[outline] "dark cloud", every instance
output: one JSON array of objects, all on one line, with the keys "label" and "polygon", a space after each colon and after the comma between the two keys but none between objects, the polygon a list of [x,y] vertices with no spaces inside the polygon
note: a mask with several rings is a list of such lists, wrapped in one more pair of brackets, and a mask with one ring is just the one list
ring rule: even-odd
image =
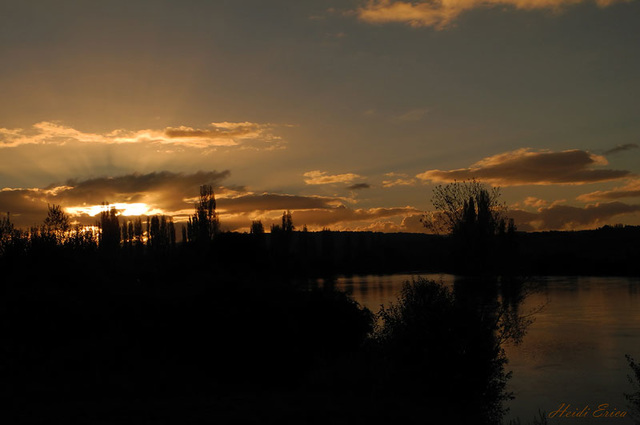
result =
[{"label": "dark cloud", "polygon": [[213,171],[199,171],[193,174],[175,173],[167,171],[155,172],[144,174],[135,173],[116,177],[101,177],[80,181],[70,180],[63,185],[69,189],[58,191],[55,196],[51,197],[50,201],[66,206],[80,205],[84,204],[95,205],[106,201],[111,203],[122,202],[130,203],[143,202],[164,210],[176,210],[190,206],[193,203],[185,203],[183,199],[198,196],[200,185],[209,184],[218,189],[221,182],[231,174],[227,169],[221,172]]},{"label": "dark cloud", "polygon": [[13,223],[20,227],[26,227],[38,224],[44,219],[47,213],[47,202],[46,195],[37,189],[4,189],[0,191],[0,211],[3,215],[9,212]]},{"label": "dark cloud", "polygon": [[[316,209],[291,209],[294,226],[299,229],[306,225],[311,231],[317,231],[327,227],[333,230],[400,232],[423,232],[424,229],[419,221],[421,214],[417,209],[409,207],[386,208],[354,209],[344,205],[336,206],[325,205],[325,207]],[[234,231],[247,231],[251,221],[259,219],[267,229],[273,224],[280,224],[282,212],[287,208],[276,210],[256,210],[225,212],[220,213],[220,221],[223,229]]]},{"label": "dark cloud", "polygon": [[356,190],[367,189],[371,187],[370,184],[366,183],[356,183],[358,184],[354,184],[348,187],[349,190]]},{"label": "dark cloud", "polygon": [[629,150],[638,148],[639,147],[637,144],[633,143],[627,143],[629,144],[618,145],[615,147],[611,149],[607,150],[603,152],[603,155],[609,155]]},{"label": "dark cloud", "polygon": [[252,211],[296,210],[319,209],[327,209],[334,208],[336,203],[341,203],[336,198],[320,197],[302,196],[264,193],[266,194],[252,194],[231,198],[222,198],[217,201],[217,207],[227,213],[232,213]]},{"label": "dark cloud", "polygon": [[569,150],[560,152],[544,151],[532,151],[528,149],[522,149],[485,158],[468,168],[445,171],[439,170],[431,170],[416,176],[424,181],[441,182],[476,179],[494,184],[505,186],[536,184],[542,185],[559,184],[580,184],[614,180],[628,177],[631,172],[624,170],[596,169],[592,167],[608,164],[603,156],[580,150]]},{"label": "dark cloud", "polygon": [[15,223],[20,226],[28,226],[41,222],[47,214],[47,204],[58,204],[65,208],[98,205],[104,202],[113,203],[144,203],[155,209],[169,212],[193,207],[193,202],[188,199],[198,197],[200,185],[211,184],[221,193],[228,189],[220,187],[220,182],[230,175],[230,171],[199,171],[193,174],[175,173],[167,171],[144,174],[136,173],[114,177],[100,177],[80,181],[70,180],[63,184],[53,184],[44,188],[24,189],[3,189],[0,193],[0,211],[11,212]]},{"label": "dark cloud", "polygon": [[640,212],[640,205],[633,205],[620,202],[612,202],[608,203],[602,203],[580,207],[556,204],[549,207],[541,208],[536,212],[530,212],[522,210],[513,210],[508,213],[514,220],[519,229],[527,231],[536,230],[540,231],[545,230],[575,230],[593,228],[608,224],[611,219],[620,215]]},{"label": "dark cloud", "polygon": [[343,205],[330,209],[295,211],[293,217],[295,222],[322,227],[328,227],[338,225],[343,225],[344,223],[365,222],[388,217],[404,217],[408,215],[419,213],[417,209],[410,207],[386,208],[353,209]]},{"label": "dark cloud", "polygon": [[[121,204],[116,207],[123,211],[128,210],[130,214],[152,214],[163,213],[174,216],[176,222],[183,221],[192,214],[199,192],[199,187],[204,184],[213,184],[217,197],[217,207],[223,227],[230,230],[247,229],[252,219],[261,219],[266,226],[280,221],[282,211],[289,210],[293,211],[294,223],[299,227],[306,225],[318,229],[329,227],[334,229],[359,228],[378,222],[378,227],[398,231],[409,231],[408,222],[414,228],[416,223],[407,217],[417,217],[421,212],[411,207],[381,208],[353,208],[347,205],[348,200],[336,197],[307,196],[267,193],[259,194],[248,192],[243,187],[221,186],[221,182],[229,176],[229,171],[201,171],[191,174],[162,171],[145,174],[134,173],[115,177],[102,177],[83,180],[70,180],[62,184],[52,184],[45,188],[25,189],[3,189],[0,193],[0,211],[11,211],[15,224],[22,227],[41,223],[46,216],[48,203],[60,205],[72,214],[72,218],[84,224],[94,224],[102,203]],[[132,212],[134,203],[141,203],[142,212]],[[397,223],[383,225],[384,220]]]},{"label": "dark cloud", "polygon": [[413,207],[354,209],[346,206],[343,198],[265,193],[259,194],[245,192],[243,187],[224,187],[219,184],[230,175],[229,171],[201,171],[191,174],[163,171],[145,174],[136,173],[113,177],[102,177],[83,180],[70,180],[63,184],[52,184],[45,188],[5,190],[0,191],[0,210],[11,211],[17,225],[24,227],[42,222],[46,215],[48,203],[57,204],[76,212],[75,218],[86,224],[93,224],[96,220],[86,208],[104,203],[145,203],[151,211],[159,211],[175,216],[178,221],[183,220],[193,212],[193,206],[199,193],[199,185],[212,184],[218,196],[217,205],[224,226],[232,230],[245,227],[257,216],[265,218],[266,224],[278,222],[280,211],[292,210],[298,225],[320,226],[334,226],[346,223],[368,221],[389,217],[401,218],[418,212]]},{"label": "dark cloud", "polygon": [[211,123],[210,128],[204,129],[196,129],[184,126],[176,127],[169,127],[164,130],[164,134],[170,138],[209,138],[213,139],[224,138],[257,138],[263,135],[265,130],[270,126],[256,123],[242,122],[244,123]]}]

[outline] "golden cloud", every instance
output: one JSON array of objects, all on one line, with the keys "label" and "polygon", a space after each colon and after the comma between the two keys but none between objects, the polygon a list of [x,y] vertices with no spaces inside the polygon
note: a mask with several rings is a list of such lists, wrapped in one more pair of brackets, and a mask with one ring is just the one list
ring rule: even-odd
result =
[{"label": "golden cloud", "polygon": [[588,229],[613,223],[609,222],[616,217],[625,214],[631,214],[640,212],[640,205],[627,204],[620,202],[610,202],[608,203],[598,203],[581,207],[565,205],[554,203],[548,207],[539,208],[537,212],[530,212],[522,210],[510,210],[508,215],[514,219],[516,224],[520,230],[530,231],[559,230],[575,230]]},{"label": "golden cloud", "polygon": [[21,227],[36,225],[46,217],[48,204],[59,204],[81,224],[94,224],[96,215],[104,208],[100,204],[108,202],[124,215],[164,214],[172,216],[176,222],[184,221],[193,214],[200,184],[210,184],[214,186],[217,199],[217,208],[223,228],[230,230],[241,230],[247,228],[252,220],[261,219],[268,225],[279,222],[283,211],[292,210],[296,226],[307,225],[318,230],[328,226],[342,230],[352,225],[366,225],[379,219],[392,218],[398,222],[408,216],[421,213],[412,207],[354,209],[345,204],[349,201],[338,197],[308,196],[268,193],[252,193],[241,187],[221,187],[222,181],[230,176],[229,171],[201,171],[190,174],[162,171],[145,174],[134,173],[120,176],[94,178],[80,181],[70,180],[62,184],[53,184],[43,188],[19,189],[7,188],[0,190],[0,211],[11,211],[13,223]]},{"label": "golden cloud", "polygon": [[[394,23],[403,23],[415,27],[434,27],[441,30],[446,27],[462,13],[473,9],[495,7],[510,7],[521,10],[527,10],[546,9],[556,11],[569,6],[581,3],[592,2],[592,0],[425,0],[414,2],[387,0],[371,0],[355,11],[360,20],[373,24]],[[629,0],[594,0],[599,7],[604,7]]]},{"label": "golden cloud", "polygon": [[121,205],[123,210],[138,205],[137,210],[152,214],[163,212],[169,214],[188,209],[190,215],[193,208],[193,198],[197,196],[200,185],[211,184],[219,191],[224,193],[225,188],[219,186],[220,182],[229,176],[229,171],[218,172],[214,171],[206,172],[201,171],[191,174],[176,173],[164,171],[145,174],[134,173],[115,177],[106,177],[94,178],[81,181],[70,180],[62,184],[53,184],[43,188],[16,189],[8,188],[0,190],[0,211],[10,211],[16,224],[20,226],[29,226],[42,222],[47,212],[47,204],[58,204],[79,217],[88,219],[98,211],[95,207],[105,202]]},{"label": "golden cloud", "polygon": [[530,207],[539,208],[544,207],[548,205],[548,202],[544,200],[538,198],[532,197],[527,197],[524,201],[525,205]]},{"label": "golden cloud", "polygon": [[387,188],[398,186],[412,186],[416,184],[416,179],[410,178],[407,174],[391,172],[385,174],[385,178],[386,177],[391,179],[385,180],[382,183],[382,187]]},{"label": "golden cloud", "polygon": [[577,199],[581,201],[611,200],[634,197],[640,197],[640,180],[635,179],[630,181],[625,185],[621,187],[617,187],[606,191],[596,191],[578,196]]},{"label": "golden cloud", "polygon": [[316,170],[310,171],[303,174],[304,178],[304,182],[309,185],[333,184],[334,183],[352,183],[354,180],[362,178],[360,175],[352,173],[339,174],[335,175],[329,175],[327,172]]},{"label": "golden cloud", "polygon": [[429,170],[417,176],[420,180],[434,182],[450,182],[456,180],[469,180],[474,178],[485,182],[504,186],[527,185],[575,184],[592,183],[622,179],[629,176],[630,172],[625,170],[595,169],[594,167],[608,164],[606,157],[581,150],[570,150],[555,152],[547,150],[535,151],[526,148],[504,153],[486,158],[467,168],[444,171],[440,170]]},{"label": "golden cloud", "polygon": [[412,214],[401,217],[401,221],[395,220],[379,220],[362,225],[355,226],[351,225],[346,227],[345,230],[358,231],[367,231],[389,233],[428,233],[428,229],[423,224],[421,220],[423,216],[422,214]]},{"label": "golden cloud", "polygon": [[122,129],[117,129],[107,133],[100,134],[84,132],[56,122],[45,121],[33,125],[31,129],[10,129],[0,128],[0,148],[9,148],[29,144],[37,145],[44,144],[62,145],[68,143],[120,144],[146,143],[195,148],[233,147],[253,143],[257,143],[269,148],[282,142],[281,138],[273,133],[274,125],[245,122],[237,123],[223,122],[210,124],[208,128],[200,129],[185,126],[175,127],[169,127],[159,130],[150,129],[134,131]]},{"label": "golden cloud", "polygon": [[[424,229],[419,222],[420,212],[412,207],[382,208],[371,208],[353,209],[344,205],[335,207],[297,210],[292,208],[292,219],[296,229],[301,229],[305,226],[312,231],[317,231],[327,228],[337,231],[362,231],[407,232],[423,232]],[[258,210],[254,211],[227,213],[220,213],[221,226],[226,230],[239,231],[246,231],[252,220],[261,220],[267,230],[273,224],[280,224],[283,210],[264,211]],[[415,222],[421,226],[414,226]],[[413,217],[417,217],[414,221]]]}]

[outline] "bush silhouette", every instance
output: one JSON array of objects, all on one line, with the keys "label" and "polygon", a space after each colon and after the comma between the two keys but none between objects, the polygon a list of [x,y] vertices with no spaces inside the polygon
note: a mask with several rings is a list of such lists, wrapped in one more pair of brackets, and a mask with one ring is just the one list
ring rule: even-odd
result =
[{"label": "bush silhouette", "polygon": [[433,412],[444,413],[440,420],[465,419],[459,408],[460,403],[464,403],[466,411],[474,423],[498,423],[504,413],[502,402],[510,397],[505,388],[509,375],[504,371],[506,359],[497,334],[497,322],[494,318],[469,303],[460,301],[449,289],[434,281],[419,279],[412,283],[406,282],[396,303],[381,309],[378,315],[379,323],[374,335],[376,346],[380,353],[385,372],[383,387],[390,387],[397,394],[409,399],[419,399],[431,413],[430,419],[434,419]]},{"label": "bush silhouette", "polygon": [[640,423],[640,364],[636,363],[633,357],[626,355],[627,362],[628,362],[633,374],[628,376],[629,380],[633,387],[635,391],[631,393],[625,393],[624,395],[632,409],[631,414],[637,422],[635,423]]}]

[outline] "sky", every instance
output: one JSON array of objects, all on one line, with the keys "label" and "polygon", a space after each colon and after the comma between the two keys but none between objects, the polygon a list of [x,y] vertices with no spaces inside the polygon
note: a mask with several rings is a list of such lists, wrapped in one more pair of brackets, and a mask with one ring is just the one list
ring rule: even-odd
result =
[{"label": "sky", "polygon": [[222,228],[246,232],[252,220],[261,219],[267,228],[290,209],[296,228],[422,232],[421,215],[430,209],[434,186],[473,178],[501,189],[501,196],[520,231],[592,229],[606,224],[640,225],[640,1],[630,0],[316,0],[48,1],[0,0],[0,207],[19,227],[41,224],[49,204],[60,204],[78,223],[95,223],[95,206],[108,201],[126,214],[169,214],[179,223],[192,214],[200,184],[214,185]]}]

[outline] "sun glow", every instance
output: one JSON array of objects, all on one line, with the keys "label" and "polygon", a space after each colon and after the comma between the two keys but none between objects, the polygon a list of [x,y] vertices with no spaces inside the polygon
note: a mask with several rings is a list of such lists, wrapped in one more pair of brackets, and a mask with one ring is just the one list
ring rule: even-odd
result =
[{"label": "sun glow", "polygon": [[67,207],[66,212],[71,215],[82,215],[95,216],[104,211],[108,211],[112,208],[116,209],[118,215],[125,216],[155,215],[164,213],[161,209],[153,208],[144,203],[113,203],[115,204],[72,207]]}]

